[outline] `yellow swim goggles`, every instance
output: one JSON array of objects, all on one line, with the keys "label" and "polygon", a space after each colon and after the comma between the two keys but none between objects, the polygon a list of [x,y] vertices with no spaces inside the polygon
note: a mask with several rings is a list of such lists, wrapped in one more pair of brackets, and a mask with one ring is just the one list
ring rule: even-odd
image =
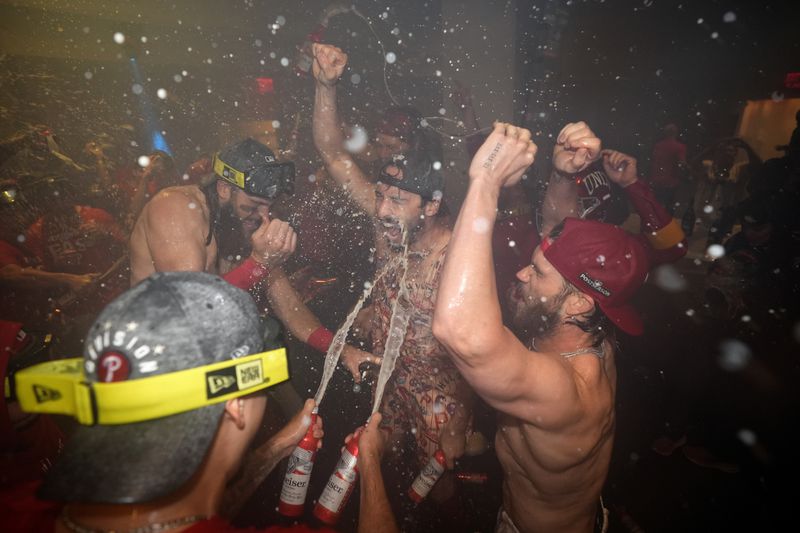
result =
[{"label": "yellow swim goggles", "polygon": [[18,371],[15,376],[15,393],[22,410],[29,412],[59,414],[73,416],[83,425],[106,425],[127,424],[160,418],[192,410],[256,392],[288,380],[289,376],[285,347],[269,351],[189,369],[134,380],[105,383],[87,381],[83,372],[84,358],[75,358],[46,362]]}]

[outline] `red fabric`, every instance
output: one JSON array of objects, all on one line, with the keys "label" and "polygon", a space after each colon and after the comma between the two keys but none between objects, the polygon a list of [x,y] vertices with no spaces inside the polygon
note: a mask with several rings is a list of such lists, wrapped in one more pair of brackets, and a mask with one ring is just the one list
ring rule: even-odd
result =
[{"label": "red fabric", "polygon": [[[637,181],[623,189],[640,217],[642,226],[642,233],[645,235],[662,229],[674,219],[658,201],[650,188],[640,180]],[[675,261],[686,255],[688,251],[688,243],[684,235],[684,239],[669,248],[659,250],[652,247],[648,242],[646,247],[652,267],[662,264]]]},{"label": "red fabric", "polygon": [[327,352],[328,349],[334,338],[334,334],[322,325],[313,332],[309,336],[306,342],[306,344],[321,352]]},{"label": "red fabric", "polygon": [[[52,533],[54,529],[62,508],[62,503],[41,501],[35,495],[40,482],[31,482],[19,485],[9,490],[0,490],[0,522],[4,531],[19,532]],[[221,518],[216,516],[209,519],[198,522],[188,527],[184,532],[199,533],[334,533],[336,531],[327,527],[312,528],[303,524],[299,524],[292,526],[271,526],[264,529],[252,528],[238,528]]]},{"label": "red fabric", "polygon": [[[47,303],[48,298],[52,296],[52,292],[41,289],[36,289],[20,284],[6,282],[0,285],[0,318],[30,324],[39,323],[44,319],[44,315],[49,307]],[[5,241],[0,240],[0,268],[11,266],[26,268],[32,266],[29,261],[30,257],[17,247]]]},{"label": "red fabric", "polygon": [[237,267],[223,276],[222,277],[232,285],[244,290],[250,290],[260,281],[267,276],[268,272],[267,268],[255,261],[252,257],[249,257]]},{"label": "red fabric", "polygon": [[675,139],[670,138],[662,140],[655,144],[653,151],[650,178],[651,183],[656,187],[672,188],[677,187],[680,183],[680,178],[679,163],[686,161],[686,145]]},{"label": "red fabric", "polygon": [[[109,213],[101,209],[84,206],[75,206],[78,215],[77,223],[65,224],[55,232],[46,231],[46,215],[38,219],[27,231],[25,245],[28,250],[39,259],[45,270],[53,272],[63,272],[75,274],[100,273],[111,267],[127,245],[127,237]],[[115,246],[120,252],[114,253]]]},{"label": "red fabric", "polygon": [[186,533],[284,533],[312,533],[316,532],[327,533],[334,533],[334,530],[327,527],[313,528],[303,524],[299,524],[291,526],[271,526],[265,529],[249,528],[237,528],[232,525],[220,517],[211,517],[213,518],[196,523],[185,530]]},{"label": "red fabric", "polygon": [[62,505],[60,503],[43,501],[38,499],[35,494],[41,481],[31,481],[22,483],[9,488],[0,489],[0,523],[3,531],[14,532],[32,532],[53,533]]},{"label": "red fabric", "polygon": [[22,267],[25,266],[25,254],[18,248],[0,239],[0,268],[10,265],[14,265]]},{"label": "red fabric", "polygon": [[628,302],[643,283],[650,267],[648,255],[640,241],[618,227],[596,221],[567,218],[562,232],[555,240],[545,239],[541,247],[545,257],[563,276],[582,292],[592,297],[602,310],[618,328],[632,335],[640,335],[643,331],[643,325],[636,311]]}]

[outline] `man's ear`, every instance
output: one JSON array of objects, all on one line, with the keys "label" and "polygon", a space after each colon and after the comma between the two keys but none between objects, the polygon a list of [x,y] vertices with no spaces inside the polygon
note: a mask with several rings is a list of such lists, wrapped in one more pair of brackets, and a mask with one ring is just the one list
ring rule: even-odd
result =
[{"label": "man's ear", "polygon": [[241,398],[233,398],[225,402],[225,411],[224,416],[229,417],[240,431],[245,428],[245,401]]},{"label": "man's ear", "polygon": [[217,193],[221,201],[226,202],[231,198],[233,191],[231,185],[222,180],[218,179],[216,183],[216,187]]},{"label": "man's ear", "polygon": [[596,304],[592,297],[579,291],[574,291],[568,295],[564,305],[565,312],[568,317],[574,317],[579,316],[593,312]]},{"label": "man's ear", "polygon": [[441,200],[434,200],[426,201],[423,207],[423,212],[426,218],[434,217],[438,213],[441,204]]}]

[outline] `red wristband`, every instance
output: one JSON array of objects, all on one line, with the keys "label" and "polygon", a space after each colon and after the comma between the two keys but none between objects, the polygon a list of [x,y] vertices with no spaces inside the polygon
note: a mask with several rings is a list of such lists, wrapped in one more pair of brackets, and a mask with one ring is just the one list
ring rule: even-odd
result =
[{"label": "red wristband", "polygon": [[226,281],[239,288],[246,290],[250,290],[260,281],[267,276],[268,272],[267,268],[255,261],[251,256],[244,260],[239,266],[223,276]]},{"label": "red wristband", "polygon": [[334,334],[329,330],[323,326],[320,326],[313,332],[309,336],[306,342],[306,344],[321,352],[327,352],[334,338]]}]

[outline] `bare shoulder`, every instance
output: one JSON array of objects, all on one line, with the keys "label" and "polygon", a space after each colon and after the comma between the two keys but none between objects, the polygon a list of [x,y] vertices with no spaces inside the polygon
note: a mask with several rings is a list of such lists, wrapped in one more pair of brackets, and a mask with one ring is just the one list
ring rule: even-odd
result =
[{"label": "bare shoulder", "polygon": [[204,195],[196,185],[171,187],[164,189],[154,196],[152,200],[145,205],[144,212],[148,221],[152,223],[165,222],[169,221],[174,224],[177,219],[187,224],[205,224],[208,219],[207,207]]}]

